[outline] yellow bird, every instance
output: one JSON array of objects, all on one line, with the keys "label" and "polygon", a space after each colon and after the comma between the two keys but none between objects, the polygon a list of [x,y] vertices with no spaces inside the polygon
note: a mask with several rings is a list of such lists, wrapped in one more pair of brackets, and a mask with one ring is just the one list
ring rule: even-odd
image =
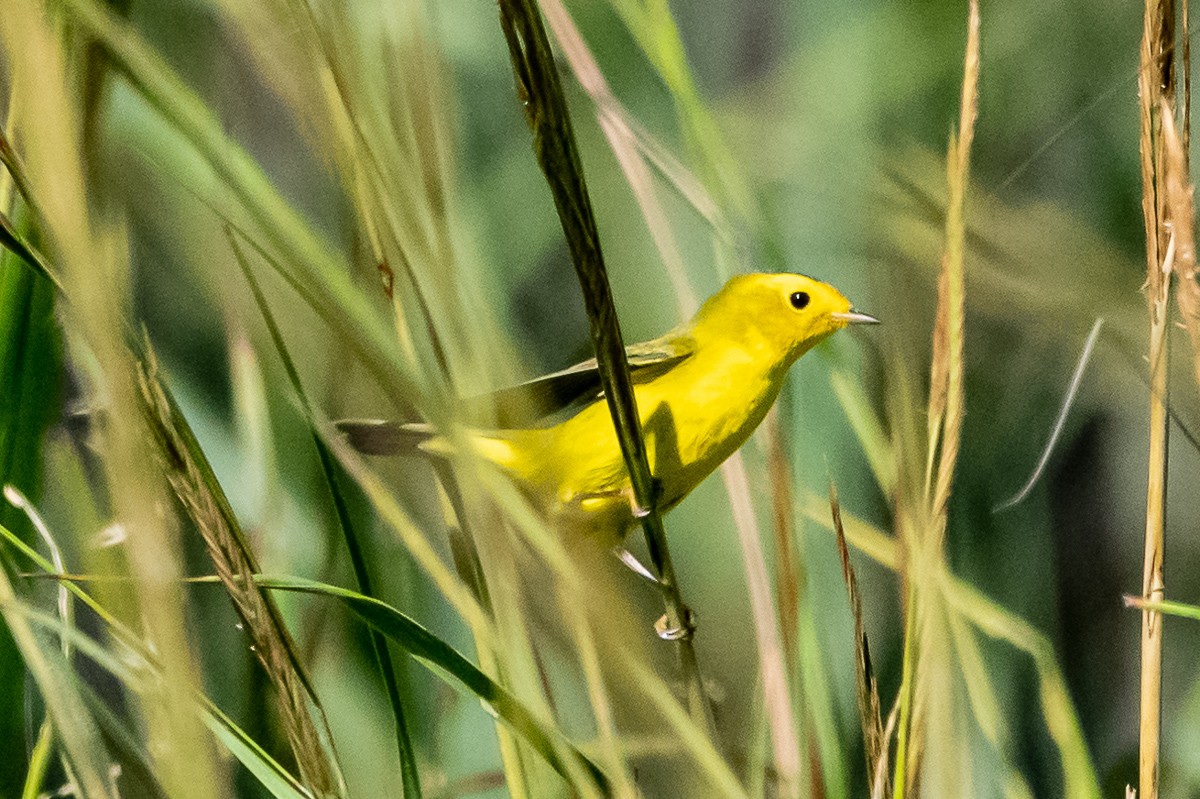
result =
[{"label": "yellow bird", "polygon": [[[628,347],[627,353],[650,466],[659,491],[659,506],[664,512],[673,508],[747,440],[777,398],[789,366],[832,333],[852,324],[877,324],[876,318],[854,311],[849,301],[833,286],[795,273],[738,275],[707,300],[693,319],[657,339]],[[620,540],[637,521],[630,480],[608,408],[600,389],[596,361],[592,360],[502,392],[520,392],[561,404],[582,404],[578,412],[553,426],[473,432],[470,437],[479,455],[497,464],[517,481],[557,528]],[[445,454],[446,443],[425,426],[369,421],[346,421],[338,424],[356,448],[368,454],[394,454],[416,445],[432,454]]]}]

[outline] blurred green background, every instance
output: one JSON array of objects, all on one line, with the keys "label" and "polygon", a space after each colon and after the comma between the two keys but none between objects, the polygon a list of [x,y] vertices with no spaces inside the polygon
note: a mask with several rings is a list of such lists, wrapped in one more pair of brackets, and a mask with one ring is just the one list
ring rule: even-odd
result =
[{"label": "blurred green background", "polygon": [[[1147,440],[1146,325],[1135,76],[1142,8],[1129,3],[1050,4],[1017,0],[982,8],[980,109],[968,197],[967,416],[946,547],[956,573],[1045,632],[1054,644],[1107,797],[1136,778],[1138,615],[1120,602],[1140,587]],[[946,141],[957,121],[965,30],[963,3],[749,1],[671,4],[700,96],[711,112],[752,201],[729,215],[738,247],[722,255],[708,222],[664,183],[660,193],[697,296],[708,296],[735,270],[796,270],[833,283],[884,326],[838,337],[795,366],[782,402],[782,428],[799,489],[822,495],[833,480],[847,509],[889,530],[891,515],[829,382],[831,368],[849,369],[880,408],[889,390],[882,363],[899,354],[925,386],[943,220]],[[267,348],[258,317],[209,198],[214,177],[120,77],[111,77],[95,108],[89,154],[94,193],[129,225],[133,317],[147,327],[168,379],[268,571],[349,581],[305,425]],[[586,315],[549,194],[533,157],[494,3],[441,0],[425,5],[425,29],[437,58],[456,252],[475,282],[463,297],[482,302],[519,357],[472,374],[474,392],[563,367],[589,356]],[[383,317],[388,304],[321,132],[292,112],[286,87],[264,72],[225,6],[197,0],[126,0],[117,9],[178,72],[321,234],[355,263],[355,281]],[[757,659],[741,555],[720,481],[714,477],[667,518],[681,584],[700,621],[699,658],[718,695],[718,725],[730,761],[741,768],[754,744]],[[331,606],[287,596],[280,599],[316,678],[354,796],[392,796],[387,706],[372,676],[368,638]],[[561,64],[626,341],[651,339],[680,321],[672,286],[588,98]],[[816,627],[809,659],[828,699],[824,711],[839,734],[836,764],[846,784],[822,786],[829,795],[864,795],[855,700],[852,625],[832,536],[797,513],[805,601]],[[711,181],[667,88],[611,3],[567,4],[618,100],[684,164]],[[495,731],[475,705],[410,664],[401,670],[419,756],[443,785],[498,769]],[[1175,347],[1167,570],[1168,597],[1200,602],[1198,394],[1182,336]],[[276,279],[266,282],[311,397],[331,418],[393,414],[341,340]],[[1200,687],[1194,625],[1170,618],[1166,624],[1163,769],[1167,796],[1200,796]],[[263,687],[225,596],[198,586],[189,611],[205,662],[206,689],[220,706],[264,738]],[[984,641],[1018,766],[1036,796],[1059,795],[1060,767],[1041,714],[1034,670],[1027,657],[993,641]],[[470,652],[470,636],[391,533],[358,503],[381,596]],[[68,549],[68,563],[83,563],[103,520],[91,509],[71,444],[59,426],[47,437],[41,507]],[[855,555],[885,712],[899,686],[902,620],[896,575]],[[1102,316],[1106,325],[1066,429],[1036,489],[1016,508],[992,510],[1023,486],[1042,452],[1091,323]],[[409,16],[388,2],[353,2],[343,12],[367,62],[386,63],[391,42],[406,39]],[[436,520],[432,483],[419,462],[374,462],[390,485]],[[769,484],[762,440],[746,451],[759,522],[771,553]],[[627,577],[648,638],[661,603],[650,588]],[[188,540],[193,572],[205,573],[200,543]],[[647,770],[647,795],[674,795]],[[560,703],[586,702],[577,684]],[[12,795],[20,764],[0,794]],[[68,389],[68,404],[92,402]]]}]

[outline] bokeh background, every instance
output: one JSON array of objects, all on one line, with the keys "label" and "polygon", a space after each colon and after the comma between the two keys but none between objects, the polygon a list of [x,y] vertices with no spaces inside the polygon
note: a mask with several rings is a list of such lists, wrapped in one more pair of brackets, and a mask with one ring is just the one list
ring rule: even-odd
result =
[{"label": "bokeh background", "polygon": [[[953,572],[1049,636],[1106,797],[1136,778],[1138,617],[1120,598],[1141,589],[1148,418],[1144,249],[1137,139],[1136,68],[1143,9],[1131,3],[1060,4],[1018,1],[983,5],[979,113],[968,194],[967,411],[946,544]],[[796,270],[833,283],[884,325],[838,336],[796,364],[780,404],[779,434],[790,461],[806,642],[796,704],[809,747],[812,795],[861,796],[867,790],[855,704],[853,626],[833,537],[798,508],[835,482],[846,510],[890,531],[892,512],[829,380],[832,370],[849,374],[880,413],[895,390],[885,363],[907,365],[914,385],[926,386],[945,203],[945,146],[958,117],[966,27],[965,3],[767,1],[671,4],[698,100],[711,116],[729,172],[718,175],[679,98],[629,26],[634,0],[566,4],[617,99],[700,182],[723,210],[720,230],[660,175],[658,191],[696,297],[708,296],[735,270]],[[92,62],[97,89],[85,104],[88,195],[128,236],[129,315],[152,342],[169,383],[267,570],[348,584],[350,575],[309,436],[222,227],[238,206],[221,204],[221,179],[101,55]],[[361,66],[362,109],[394,92],[428,100],[448,198],[454,277],[437,301],[499,336],[491,359],[459,361],[458,390],[474,394],[589,358],[586,313],[550,196],[534,159],[494,4],[475,0],[335,4],[346,64]],[[314,70],[288,68],[300,30],[231,2],[125,0],[112,7],[175,70],[315,231],[351,264],[353,281],[382,321],[391,311],[354,202],[338,173],[337,136],[301,110]],[[681,586],[699,617],[698,655],[713,689],[724,753],[740,774],[763,738],[757,656],[742,554],[721,480],[714,477],[666,519]],[[364,632],[335,607],[309,598],[279,598],[328,712],[352,796],[396,795],[388,711]],[[563,60],[561,66],[626,341],[650,339],[681,321],[676,290],[586,95]],[[403,660],[400,675],[417,750],[433,796],[504,795],[495,730],[475,702]],[[43,398],[57,420],[45,437],[38,502],[74,568],[97,568],[97,535],[112,519],[91,496],[67,417],[104,406],[71,368]],[[329,417],[397,415],[344,339],[266,270],[264,282],[312,401]],[[281,751],[259,672],[220,589],[189,587],[187,613],[208,694],[255,736]],[[1167,574],[1168,597],[1197,602],[1200,397],[1183,336],[1174,343]],[[1004,753],[1034,796],[1061,795],[1061,763],[1045,724],[1033,662],[1005,643],[981,640],[1009,736]],[[1200,687],[1194,623],[1166,621],[1163,768],[1166,796],[1200,796]],[[468,653],[471,635],[388,527],[355,498],[378,594]],[[897,575],[855,552],[872,651],[886,713],[900,684],[903,618]],[[995,511],[1026,482],[1043,452],[1091,324],[1106,320],[1076,402],[1038,483],[1019,505]],[[387,486],[433,530],[440,518],[433,480],[419,460],[371,461]],[[745,452],[757,520],[773,563],[770,440],[760,435]],[[967,724],[962,748],[979,756],[979,781],[957,796],[1013,795],[991,771],[995,749]],[[652,588],[619,571],[614,578],[635,608],[646,648],[661,605]],[[588,703],[570,665],[549,658],[566,730],[574,703]],[[21,745],[4,747],[2,796],[15,795],[25,771]],[[680,795],[650,753],[638,774],[650,796]],[[201,543],[183,533],[189,572],[207,574]],[[17,718],[26,714],[22,691],[0,687],[0,702]],[[407,47],[423,51],[427,70],[395,80],[414,63]],[[556,635],[531,613],[531,638]],[[260,790],[243,774],[237,789],[250,797]],[[945,701],[964,701],[963,688],[948,686]],[[654,654],[669,680],[671,657]],[[76,340],[67,362],[87,357]],[[436,273],[442,260],[413,266]],[[651,730],[642,745],[664,745]]]}]

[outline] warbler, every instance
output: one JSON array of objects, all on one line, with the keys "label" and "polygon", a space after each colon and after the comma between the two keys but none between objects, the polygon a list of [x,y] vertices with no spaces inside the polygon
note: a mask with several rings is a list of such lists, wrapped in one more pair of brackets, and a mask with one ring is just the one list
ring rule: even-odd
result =
[{"label": "warbler", "polygon": [[[656,339],[626,348],[650,468],[658,491],[657,505],[664,512],[671,510],[747,440],[777,398],[790,365],[820,342],[846,325],[879,323],[873,316],[854,311],[850,302],[833,286],[792,272],[737,275],[705,302],[693,319]],[[478,455],[496,464],[516,481],[557,528],[619,541],[639,519],[629,476],[608,407],[601,390],[596,361],[591,360],[493,395],[525,394],[558,404],[579,406],[577,412],[551,426],[472,431],[468,438]],[[353,446],[368,454],[393,454],[415,446],[435,456],[449,455],[447,443],[426,426],[365,420],[339,422]]]}]

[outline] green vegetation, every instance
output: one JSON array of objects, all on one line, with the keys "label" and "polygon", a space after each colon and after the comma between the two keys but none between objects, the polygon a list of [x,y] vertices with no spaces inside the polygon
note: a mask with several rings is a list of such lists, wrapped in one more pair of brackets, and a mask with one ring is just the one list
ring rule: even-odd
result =
[{"label": "green vegetation", "polygon": [[[1189,30],[1174,5],[1057,7],[1048,4],[744,3],[404,0],[398,2],[5,0],[0,39],[0,797],[136,797],[992,797],[1194,796],[1200,789],[1200,674],[1195,667],[1200,459],[1200,318],[1188,160]],[[621,346],[668,330],[737,271],[800,271],[831,283],[885,323],[868,334],[842,333],[795,366],[779,403],[750,443],[665,519],[658,512]],[[661,579],[656,588],[609,556],[548,528],[522,491],[466,446],[465,427],[504,424],[510,411],[488,393],[595,355],[646,525],[627,544]],[[365,457],[333,425],[346,417],[428,422],[460,454],[447,459]]]}]

